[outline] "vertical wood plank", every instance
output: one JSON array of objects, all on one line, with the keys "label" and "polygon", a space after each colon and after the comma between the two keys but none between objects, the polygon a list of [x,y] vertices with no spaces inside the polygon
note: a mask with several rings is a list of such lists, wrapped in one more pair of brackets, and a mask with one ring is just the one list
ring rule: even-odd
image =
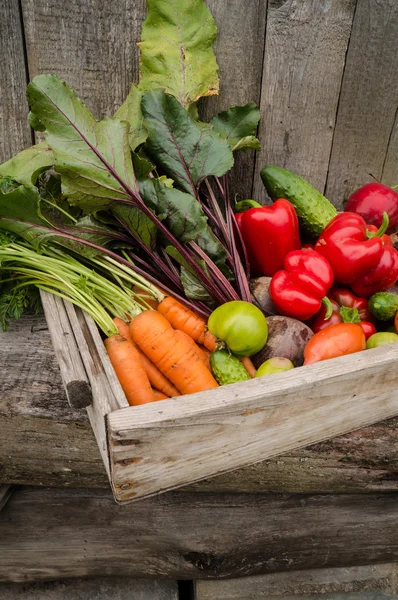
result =
[{"label": "vertical wood plank", "polygon": [[259,201],[266,201],[266,193],[260,178],[260,172],[265,163],[284,167],[294,171],[306,178],[316,187],[323,190],[325,186],[340,88],[355,6],[355,0],[308,0],[304,2],[297,0],[269,0],[266,36],[266,45],[262,86],[260,136],[262,151],[257,155],[252,197]]},{"label": "vertical wood plank", "polygon": [[[215,44],[215,50],[219,66],[220,84],[220,95],[203,100],[201,113],[205,120],[210,119],[213,115],[234,105],[242,105],[252,101],[260,104],[261,74],[262,70],[267,0],[253,0],[246,2],[239,0],[205,0],[214,17],[218,28],[218,37]],[[255,155],[253,151],[248,152],[236,152],[235,157],[235,165],[230,177],[230,187],[232,195],[238,194],[239,199],[249,198],[251,193]]]},{"label": "vertical wood plank", "polygon": [[20,13],[17,0],[2,0],[1,7],[0,30],[0,53],[2,64],[0,72],[0,164],[9,159],[15,154],[32,143],[31,131],[27,120],[28,106],[25,98],[26,80],[26,74],[23,35]]},{"label": "vertical wood plank", "polygon": [[139,39],[142,23],[146,15],[145,0],[112,0],[108,3],[101,0],[69,0],[63,3],[56,0],[22,0],[26,37],[29,72],[31,78],[40,73],[53,73],[64,79],[77,93],[98,118],[113,114],[124,100],[133,81],[138,81],[138,50],[136,43]]},{"label": "vertical wood plank", "polygon": [[383,167],[383,170],[381,178],[382,182],[387,185],[394,186],[398,184],[398,107],[393,128],[391,134]]},{"label": "vertical wood plank", "polygon": [[[398,28],[398,3],[394,0],[358,0],[357,8],[348,52],[331,156],[326,194],[337,207],[341,208],[344,202],[355,189],[371,180],[369,172],[380,179],[398,105],[398,80],[397,76],[398,46],[396,37]],[[387,173],[391,174],[392,156],[397,157],[397,147],[395,143],[395,151],[391,151]],[[396,164],[394,174],[398,174]]]}]

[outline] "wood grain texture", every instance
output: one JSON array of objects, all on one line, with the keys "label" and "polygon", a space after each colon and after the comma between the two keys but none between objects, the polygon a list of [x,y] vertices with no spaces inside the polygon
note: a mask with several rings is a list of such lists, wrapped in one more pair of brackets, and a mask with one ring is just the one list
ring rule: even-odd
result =
[{"label": "wood grain texture", "polygon": [[90,579],[75,579],[26,584],[0,584],[0,600],[178,600],[178,589],[177,582],[171,581],[159,581],[140,579],[109,577],[99,577]]},{"label": "wood grain texture", "polygon": [[112,486],[117,500],[123,502],[176,488],[215,475],[227,472],[316,442],[321,441],[398,414],[398,393],[396,389],[396,365],[398,358],[398,344],[330,360],[299,368],[267,378],[261,378],[162,402],[112,412],[107,417]]},{"label": "wood grain texture", "polygon": [[[347,57],[330,163],[326,194],[335,205],[340,208],[351,193],[357,188],[371,180],[369,173],[381,178],[390,137],[394,124],[398,103],[398,81],[396,77],[396,68],[398,60],[398,50],[396,42],[396,33],[398,25],[398,3],[394,0],[359,0],[355,16]],[[395,163],[394,176],[398,176],[397,166]]]},{"label": "wood grain texture", "polygon": [[13,490],[12,486],[6,485],[0,485],[0,512],[5,506],[11,496]]},{"label": "wood grain texture", "polygon": [[[207,0],[207,4],[215,19],[218,29],[218,37],[215,44],[215,50],[219,66],[220,86],[220,95],[202,100],[201,114],[205,120],[209,120],[213,115],[234,105],[243,105],[251,101],[260,104],[261,78],[263,59],[265,30],[267,7],[267,0],[253,0],[246,2],[239,0]],[[230,175],[230,192],[233,197],[237,194],[239,199],[250,198],[251,194],[255,155],[253,151],[247,152],[236,152],[234,168]]]},{"label": "wood grain texture", "polygon": [[309,0],[305,2],[290,0],[283,2],[274,0],[269,2],[266,36],[266,45],[262,84],[260,135],[263,150],[257,154],[255,176],[253,184],[253,197],[259,201],[266,201],[266,193],[260,178],[260,171],[266,164],[284,167],[293,171],[307,179],[316,187],[323,191],[327,174],[340,87],[355,6],[355,0]]},{"label": "wood grain texture", "polygon": [[0,52],[2,63],[0,71],[0,163],[7,161],[16,153],[32,143],[32,136],[30,127],[27,120],[28,108],[25,93],[27,81],[24,52],[24,45],[21,18],[17,0],[2,0],[0,26]]},{"label": "wood grain texture", "polygon": [[41,296],[47,324],[53,344],[65,390],[70,404],[74,408],[83,408],[82,403],[70,402],[70,382],[79,378],[83,381],[89,382],[92,393],[87,410],[90,421],[107,473],[109,473],[109,458],[106,439],[105,416],[112,411],[129,406],[123,392],[110,363],[97,327],[93,320],[81,310],[70,303],[65,301],[46,292],[42,292]]},{"label": "wood grain texture", "polygon": [[74,331],[70,322],[62,299],[47,292],[41,291],[40,296],[47,323],[54,324],[49,330],[54,350],[60,369],[61,377],[68,401],[71,407],[76,409],[83,408],[90,405],[92,401],[92,393],[80,352],[75,339]]},{"label": "wood grain texture", "polygon": [[398,107],[397,112],[395,119],[394,125],[392,129],[390,137],[382,173],[381,179],[384,184],[392,186],[395,186],[398,179]]},{"label": "wood grain texture", "polygon": [[59,485],[90,486],[109,485],[95,439],[85,410],[72,410],[68,404],[63,388],[59,369],[44,316],[25,315],[21,321],[13,322],[8,332],[0,334],[0,481],[6,483],[34,483],[38,485]]},{"label": "wood grain texture", "polygon": [[[0,371],[0,482],[32,485],[107,488],[109,484],[86,411],[70,409],[63,391],[61,378],[44,317],[26,315],[22,321],[14,323],[8,333],[0,334],[0,364],[5,366]],[[194,484],[188,489],[199,492],[286,492],[357,493],[398,491],[398,449],[397,440],[398,418],[299,450],[245,468]]]},{"label": "wood grain texture", "polygon": [[[393,563],[352,567],[322,569],[276,573],[244,578],[212,581],[200,580],[195,583],[195,593],[194,600],[276,600],[293,600],[293,598],[305,600],[331,600],[333,593],[335,600],[384,600],[393,599],[392,594],[398,593],[398,563]],[[384,596],[377,595],[366,596],[366,593],[386,594]]]},{"label": "wood grain texture", "polygon": [[285,496],[236,494],[226,495],[172,493],[128,506],[116,506],[110,492],[26,488],[15,492],[2,513],[0,524],[0,581],[52,580],[61,578],[102,576],[201,579],[242,576],[271,572],[392,562],[398,561],[398,498],[396,494],[360,496],[315,496],[295,495]]},{"label": "wood grain texture", "polygon": [[146,14],[145,0],[115,0],[111,2],[74,0],[64,3],[53,0],[22,0],[30,78],[41,73],[53,73],[64,79],[77,93],[98,118],[113,114],[127,96],[131,83],[138,80],[138,50],[135,43],[139,40],[141,26]]}]

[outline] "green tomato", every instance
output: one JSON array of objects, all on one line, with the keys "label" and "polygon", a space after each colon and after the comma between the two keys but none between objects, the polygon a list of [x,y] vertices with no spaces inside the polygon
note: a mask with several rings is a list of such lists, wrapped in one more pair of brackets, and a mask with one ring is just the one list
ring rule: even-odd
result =
[{"label": "green tomato", "polygon": [[294,368],[293,363],[289,359],[281,357],[274,357],[264,362],[259,368],[256,373],[256,377],[259,377],[289,370]]},{"label": "green tomato", "polygon": [[390,332],[381,332],[371,335],[367,341],[366,348],[369,349],[375,348],[381,346],[398,342],[398,335],[394,333]]},{"label": "green tomato", "polygon": [[231,352],[241,357],[253,355],[262,349],[267,341],[268,333],[268,328],[266,318],[259,308],[248,302],[242,301],[232,301],[219,306],[210,316],[208,322],[208,329],[218,338],[226,343]]}]

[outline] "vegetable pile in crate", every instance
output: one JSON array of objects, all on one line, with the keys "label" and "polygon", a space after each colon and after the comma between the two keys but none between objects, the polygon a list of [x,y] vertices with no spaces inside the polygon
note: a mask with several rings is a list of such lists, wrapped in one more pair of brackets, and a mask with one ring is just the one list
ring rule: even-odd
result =
[{"label": "vegetable pile in crate", "polygon": [[[398,413],[392,365],[398,357],[398,346],[369,351],[375,347],[396,342],[398,305],[392,288],[398,279],[398,254],[387,231],[394,231],[398,210],[398,194],[378,183],[365,186],[349,200],[350,211],[338,214],[332,204],[300,176],[275,166],[265,166],[260,175],[274,205],[262,207],[253,199],[233,200],[227,177],[237,151],[260,148],[255,134],[260,115],[255,103],[230,108],[205,123],[199,119],[199,98],[218,93],[217,65],[212,48],[217,28],[203,0],[179,0],[171,4],[148,0],[148,16],[142,29],[140,83],[133,84],[126,100],[113,117],[98,121],[67,85],[54,75],[39,75],[28,85],[29,122],[46,139],[0,166],[0,315],[3,328],[25,308],[38,306],[34,288],[39,288],[71,404],[73,369],[92,386],[92,396],[87,394],[88,413],[118,501],[125,501],[163,491],[341,433]],[[69,337],[70,365],[57,332],[60,323]],[[348,356],[352,356],[322,364],[327,359]]]}]

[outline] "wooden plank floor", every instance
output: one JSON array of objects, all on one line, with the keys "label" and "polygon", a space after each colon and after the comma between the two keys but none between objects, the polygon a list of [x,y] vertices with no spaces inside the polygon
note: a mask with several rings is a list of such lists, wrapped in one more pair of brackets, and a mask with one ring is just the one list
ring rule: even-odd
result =
[{"label": "wooden plank floor", "polygon": [[25,584],[0,584],[0,600],[122,600],[179,600],[177,581],[150,581],[143,579],[119,578],[94,578],[92,579],[83,579],[61,580],[49,582]]},{"label": "wooden plank floor", "polygon": [[387,564],[373,565],[345,568],[334,568],[271,574],[267,575],[237,579],[214,581],[196,581],[195,586],[194,600],[398,600],[398,563]]},{"label": "wooden plank floor", "polygon": [[109,491],[30,488],[16,489],[0,514],[0,582],[20,582],[69,578],[109,576],[180,579],[204,579],[240,577],[265,573],[392,562],[398,562],[398,494],[370,495],[314,495],[228,494],[170,493],[124,506],[116,505]]}]

